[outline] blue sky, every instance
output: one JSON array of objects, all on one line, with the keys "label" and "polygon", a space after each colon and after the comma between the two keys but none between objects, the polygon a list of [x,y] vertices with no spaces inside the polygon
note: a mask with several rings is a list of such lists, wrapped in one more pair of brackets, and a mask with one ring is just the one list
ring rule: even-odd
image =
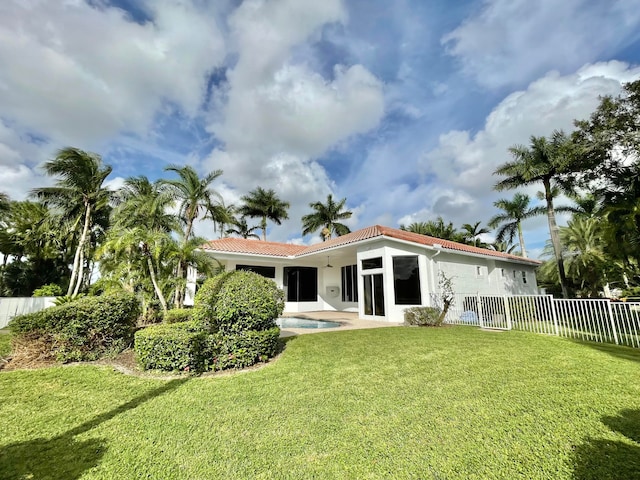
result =
[{"label": "blue sky", "polygon": [[[6,0],[0,3],[0,172],[0,189],[16,199],[25,198],[31,188],[50,182],[37,167],[60,148],[70,145],[100,153],[115,168],[108,182],[116,188],[125,177],[144,174],[153,179],[164,176],[167,164],[190,164],[202,173],[221,168],[225,172],[216,186],[229,204],[256,187],[273,188],[292,205],[289,221],[269,230],[269,240],[314,243],[318,236],[301,237],[300,217],[309,212],[308,204],[332,194],[353,209],[352,229],[379,223],[392,227],[442,216],[456,225],[488,220],[495,212],[492,202],[513,192],[493,192],[495,166],[509,160],[507,147],[560,128],[571,130],[573,119],[587,117],[603,95],[620,93],[621,84],[640,78],[640,11],[635,0],[590,1],[586,0],[487,0],[483,1],[371,0],[152,0],[32,1]],[[531,254],[538,255],[547,237],[545,218],[526,221],[525,234]],[[197,233],[214,238],[211,224],[201,223]]]}]

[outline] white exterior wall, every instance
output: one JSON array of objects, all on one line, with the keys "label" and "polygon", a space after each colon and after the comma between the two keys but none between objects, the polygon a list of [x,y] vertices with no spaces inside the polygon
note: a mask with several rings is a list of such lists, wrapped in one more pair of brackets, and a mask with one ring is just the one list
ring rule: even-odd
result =
[{"label": "white exterior wall", "polygon": [[[448,252],[443,252],[432,259],[435,272],[441,271],[451,279],[456,293],[474,293],[499,295],[500,294],[537,294],[538,290],[535,275],[535,266],[493,259],[452,254]],[[522,272],[526,272],[527,284],[522,281]],[[477,267],[480,267],[481,273],[477,274]],[[502,276],[502,268],[505,272],[505,277]]]},{"label": "white exterior wall", "polygon": [[[404,316],[404,310],[414,305],[395,305],[393,256],[418,256],[421,297],[421,306],[431,306],[431,293],[437,293],[439,270],[452,279],[455,293],[492,295],[515,294],[538,294],[535,272],[536,266],[489,257],[473,256],[383,238],[358,245],[356,254],[353,259],[348,255],[332,255],[332,268],[325,267],[327,257],[323,254],[295,259],[287,258],[271,258],[237,255],[215,255],[228,271],[236,270],[237,264],[275,267],[275,283],[284,290],[284,267],[297,266],[317,267],[318,277],[318,296],[315,302],[285,302],[285,312],[330,311],[351,311],[359,313],[360,318],[402,323]],[[377,316],[364,314],[364,275],[383,274],[385,316]],[[358,302],[343,302],[341,267],[357,264]],[[367,270],[362,270],[362,260],[382,257],[382,268]],[[523,282],[522,271],[526,273],[527,283]]]}]

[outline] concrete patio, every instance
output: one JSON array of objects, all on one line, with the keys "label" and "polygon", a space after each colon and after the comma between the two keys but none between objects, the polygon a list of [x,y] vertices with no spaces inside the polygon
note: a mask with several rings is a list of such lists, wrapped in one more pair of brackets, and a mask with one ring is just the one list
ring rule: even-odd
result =
[{"label": "concrete patio", "polygon": [[335,322],[339,322],[342,326],[333,328],[292,328],[288,327],[281,330],[281,337],[285,337],[304,334],[338,331],[345,330],[364,329],[401,326],[403,323],[393,323],[381,321],[365,320],[359,318],[358,313],[354,312],[326,311],[315,311],[313,312],[292,312],[284,313],[281,317],[293,317],[314,320],[322,320]]}]

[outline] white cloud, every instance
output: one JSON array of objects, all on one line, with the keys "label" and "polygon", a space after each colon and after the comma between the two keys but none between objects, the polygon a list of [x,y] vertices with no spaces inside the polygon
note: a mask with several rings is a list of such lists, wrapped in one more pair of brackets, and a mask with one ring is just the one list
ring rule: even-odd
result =
[{"label": "white cloud", "polygon": [[[491,189],[498,179],[491,175],[497,166],[509,160],[508,148],[515,144],[528,145],[530,136],[549,136],[554,129],[572,130],[574,119],[587,118],[599,103],[599,95],[617,95],[621,90],[621,84],[640,78],[640,67],[631,67],[618,61],[585,66],[572,75],[562,76],[553,72],[530,84],[526,90],[513,93],[496,106],[488,117],[482,130],[474,134],[467,131],[451,131],[440,136],[438,147],[426,153],[421,163],[424,174],[434,180],[430,183],[435,187],[429,192],[430,206],[421,212],[430,212],[434,215],[441,215],[458,225],[464,222],[482,220],[486,222],[494,212],[492,202],[499,196],[509,198],[513,192],[495,193]],[[533,186],[525,190],[533,197],[540,187]],[[541,220],[527,224],[531,228],[541,225],[545,219]],[[446,185],[448,191],[442,192],[438,185]],[[407,218],[418,219],[416,214]]]},{"label": "white cloud", "polygon": [[26,2],[8,0],[0,3],[0,64],[11,67],[0,69],[0,93],[1,115],[24,128],[59,142],[85,145],[124,131],[145,134],[156,114],[170,102],[189,115],[195,114],[203,98],[207,73],[223,60],[225,53],[224,42],[214,22],[188,2],[164,0],[148,4],[148,12],[154,21],[141,24],[131,21],[123,11],[112,7],[96,8],[83,1],[53,2],[38,0]]},{"label": "white cloud", "polygon": [[640,9],[636,0],[612,0],[604,2],[594,2],[590,0],[536,0],[486,0],[481,10],[441,39],[450,54],[460,60],[463,70],[477,79],[480,84],[492,88],[508,85],[520,85],[551,69],[561,68],[570,71],[585,63],[596,61],[636,38],[640,24]]},{"label": "white cloud", "polygon": [[205,169],[221,168],[225,171],[224,180],[244,194],[258,186],[275,189],[281,199],[290,202],[289,220],[269,233],[269,239],[285,239],[299,233],[301,228],[300,217],[308,212],[310,202],[323,199],[335,189],[325,170],[317,161],[319,156],[352,136],[366,132],[375,127],[384,115],[383,85],[361,65],[335,65],[332,78],[326,78],[312,69],[313,61],[293,57],[292,52],[297,46],[317,40],[324,25],[346,21],[346,14],[341,1],[290,0],[274,2],[252,0],[244,2],[230,18],[231,44],[238,56],[236,65],[227,73],[228,83],[212,103],[212,117],[208,129],[225,144],[202,162]]}]

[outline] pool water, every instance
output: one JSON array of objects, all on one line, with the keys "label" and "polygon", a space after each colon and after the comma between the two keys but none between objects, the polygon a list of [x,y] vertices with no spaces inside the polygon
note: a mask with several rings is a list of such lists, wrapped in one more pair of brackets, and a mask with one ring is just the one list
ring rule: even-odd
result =
[{"label": "pool water", "polygon": [[276,319],[276,324],[281,328],[316,328],[314,329],[331,328],[340,327],[341,323],[335,322],[318,320],[314,320],[295,317],[281,317]]}]

